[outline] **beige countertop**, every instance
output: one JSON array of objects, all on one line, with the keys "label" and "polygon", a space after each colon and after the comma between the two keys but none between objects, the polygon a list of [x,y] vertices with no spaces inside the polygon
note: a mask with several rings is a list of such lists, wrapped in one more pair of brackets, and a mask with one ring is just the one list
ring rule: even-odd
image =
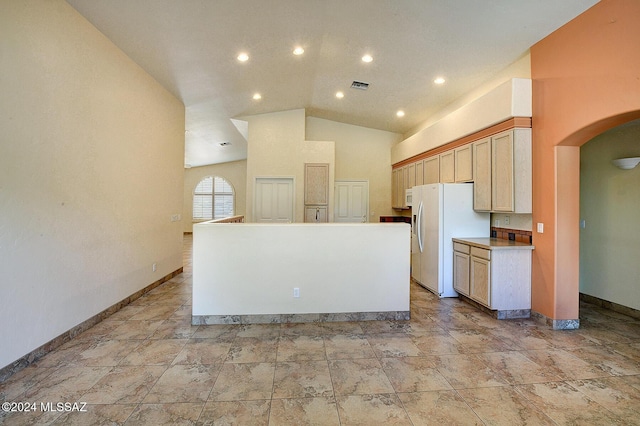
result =
[{"label": "beige countertop", "polygon": [[522,250],[532,250],[535,248],[533,245],[509,240],[485,237],[487,238],[453,238],[452,240],[455,242],[461,243],[481,248],[493,250],[511,249]]}]

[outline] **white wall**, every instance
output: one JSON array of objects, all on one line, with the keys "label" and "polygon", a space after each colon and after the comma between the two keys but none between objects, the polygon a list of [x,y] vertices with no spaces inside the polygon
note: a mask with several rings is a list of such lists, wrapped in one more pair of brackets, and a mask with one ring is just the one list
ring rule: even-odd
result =
[{"label": "white wall", "polygon": [[580,292],[635,309],[640,309],[640,165],[631,170],[621,170],[610,163],[612,159],[627,157],[640,157],[640,120],[612,129],[596,137],[581,147],[580,210],[581,219],[586,220],[586,227],[580,231]]},{"label": "white wall", "polygon": [[[0,56],[2,63],[0,86],[0,268],[0,332],[1,338],[0,369],[59,335],[182,266],[182,223],[169,220],[183,209],[184,106],[126,56],[64,1],[60,0],[0,1]],[[157,262],[157,272],[151,271],[153,262]]]},{"label": "white wall", "polygon": [[346,124],[313,117],[306,117],[306,138],[310,140],[335,140],[335,180],[369,180],[369,190],[370,222],[378,222],[381,215],[391,215],[395,214],[391,208],[391,169],[390,148],[401,139],[401,135],[395,133]]},{"label": "white wall", "polygon": [[208,176],[218,176],[227,180],[232,186],[235,192],[235,215],[246,215],[246,188],[247,164],[246,160],[236,161],[192,168],[184,169],[184,200],[182,217],[183,229],[184,232],[192,232],[193,219],[193,195],[195,188],[202,179]]},{"label": "white wall", "polygon": [[[202,316],[339,313],[409,311],[410,226],[404,223],[366,224],[258,224],[254,223],[236,224],[220,224],[202,223],[194,226],[193,293],[193,316]],[[293,298],[293,288],[299,288],[299,298]]]}]

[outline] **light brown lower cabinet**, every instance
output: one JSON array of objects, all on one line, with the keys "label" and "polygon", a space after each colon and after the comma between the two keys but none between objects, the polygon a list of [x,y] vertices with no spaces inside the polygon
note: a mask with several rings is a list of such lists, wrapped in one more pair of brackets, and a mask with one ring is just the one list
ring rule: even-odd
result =
[{"label": "light brown lower cabinet", "polygon": [[517,318],[530,316],[531,302],[531,254],[533,246],[525,244],[487,238],[477,239],[460,239],[454,238],[453,267],[453,287],[459,293],[492,310],[497,311],[497,318]]}]

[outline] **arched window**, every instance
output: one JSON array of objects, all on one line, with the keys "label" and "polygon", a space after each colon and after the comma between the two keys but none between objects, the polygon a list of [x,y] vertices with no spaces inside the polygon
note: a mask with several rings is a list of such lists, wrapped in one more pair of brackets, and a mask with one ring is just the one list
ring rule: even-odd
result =
[{"label": "arched window", "polygon": [[193,199],[193,220],[198,221],[225,218],[234,215],[234,191],[232,186],[223,178],[216,176],[208,176],[201,180],[195,188]]}]

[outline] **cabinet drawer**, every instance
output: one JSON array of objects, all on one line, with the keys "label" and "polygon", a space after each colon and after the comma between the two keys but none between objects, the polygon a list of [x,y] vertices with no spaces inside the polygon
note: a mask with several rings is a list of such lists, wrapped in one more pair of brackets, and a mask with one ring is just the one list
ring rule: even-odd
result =
[{"label": "cabinet drawer", "polygon": [[476,247],[471,247],[471,255],[480,258],[488,260],[490,260],[490,250],[480,248]]},{"label": "cabinet drawer", "polygon": [[454,251],[460,252],[462,253],[469,254],[470,252],[470,246],[463,244],[455,242],[454,241],[453,246]]}]

